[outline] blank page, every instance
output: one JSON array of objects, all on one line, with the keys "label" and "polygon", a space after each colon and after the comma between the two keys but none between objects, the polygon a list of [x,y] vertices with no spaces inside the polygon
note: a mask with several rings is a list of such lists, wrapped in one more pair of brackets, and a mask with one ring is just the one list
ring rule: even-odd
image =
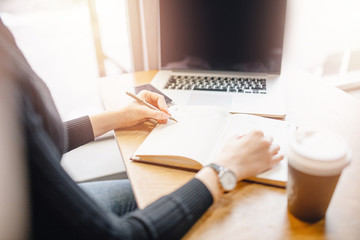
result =
[{"label": "blank page", "polygon": [[[288,136],[291,132],[291,128],[287,122],[283,121],[250,115],[242,114],[232,114],[229,119],[227,128],[226,133],[224,136],[223,142],[221,145],[225,144],[228,139],[235,135],[242,135],[247,133],[253,130],[259,130],[263,131],[265,136],[272,136],[274,140],[272,141],[280,146],[280,152],[284,154],[284,152],[287,147],[287,142]],[[257,178],[261,178],[278,181],[287,182],[287,160],[285,156],[285,159],[271,169],[261,174],[257,175]]]},{"label": "blank page", "polygon": [[202,164],[206,163],[219,141],[225,127],[226,119],[228,115],[226,111],[216,108],[211,107],[181,106],[175,106],[169,109],[170,113],[179,122],[177,123],[169,119],[167,124],[158,124],[145,140],[135,153],[136,156],[143,155],[183,156],[197,161]]}]

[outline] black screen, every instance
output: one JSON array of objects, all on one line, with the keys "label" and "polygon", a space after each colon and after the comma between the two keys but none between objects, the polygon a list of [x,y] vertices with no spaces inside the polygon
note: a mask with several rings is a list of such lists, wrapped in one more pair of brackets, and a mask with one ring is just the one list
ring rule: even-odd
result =
[{"label": "black screen", "polygon": [[160,23],[161,63],[162,69],[188,69],[245,72],[280,73],[283,48],[283,40],[285,20],[286,0],[160,0]]}]

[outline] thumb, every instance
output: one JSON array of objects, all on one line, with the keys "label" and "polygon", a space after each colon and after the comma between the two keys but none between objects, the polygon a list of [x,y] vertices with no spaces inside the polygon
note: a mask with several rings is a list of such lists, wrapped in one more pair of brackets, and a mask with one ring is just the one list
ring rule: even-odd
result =
[{"label": "thumb", "polygon": [[153,110],[148,108],[146,109],[145,110],[144,115],[148,118],[149,118],[162,121],[162,120],[166,120],[170,117],[167,113],[161,112],[163,111]]}]

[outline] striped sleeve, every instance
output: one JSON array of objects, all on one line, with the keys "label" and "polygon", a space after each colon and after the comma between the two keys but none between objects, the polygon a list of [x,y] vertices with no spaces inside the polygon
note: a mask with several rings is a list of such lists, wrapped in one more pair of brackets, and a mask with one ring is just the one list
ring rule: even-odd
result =
[{"label": "striped sleeve", "polygon": [[89,116],[85,116],[78,118],[65,122],[64,121],[64,126],[66,133],[67,131],[68,139],[68,146],[67,151],[70,151],[78,147],[90,142],[94,140],[94,136],[92,127],[91,122]]}]

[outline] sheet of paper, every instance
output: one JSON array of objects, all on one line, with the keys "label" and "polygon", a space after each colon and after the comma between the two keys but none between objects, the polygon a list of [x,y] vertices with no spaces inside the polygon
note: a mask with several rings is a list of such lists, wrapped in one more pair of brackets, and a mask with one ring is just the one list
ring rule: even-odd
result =
[{"label": "sheet of paper", "polygon": [[179,123],[169,120],[167,124],[158,124],[135,153],[135,155],[152,155],[175,156],[182,156],[190,158],[204,164],[215,148],[225,127],[227,112],[216,108],[181,106],[174,106],[169,109],[172,116],[179,121],[177,122]]}]

